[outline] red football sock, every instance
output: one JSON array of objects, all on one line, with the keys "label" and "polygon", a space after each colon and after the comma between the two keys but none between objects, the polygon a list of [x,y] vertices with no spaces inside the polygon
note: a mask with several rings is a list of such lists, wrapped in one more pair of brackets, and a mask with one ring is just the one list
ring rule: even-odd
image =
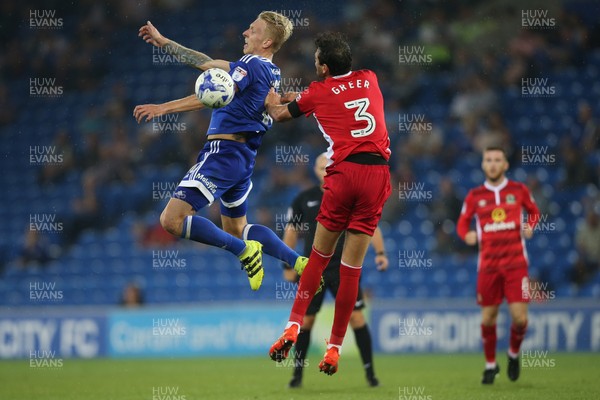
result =
[{"label": "red football sock", "polygon": [[510,329],[510,344],[509,348],[511,353],[515,355],[519,353],[521,344],[525,336],[527,329],[527,322],[522,326],[517,326],[513,323]]},{"label": "red football sock", "polygon": [[357,299],[359,283],[362,268],[350,266],[342,262],[340,266],[340,282],[335,301],[335,311],[333,324],[329,343],[335,345],[341,346],[348,326],[349,321]]},{"label": "red football sock", "polygon": [[314,296],[319,286],[321,277],[324,270],[328,264],[333,254],[328,255],[324,255],[316,251],[313,247],[307,264],[301,276],[297,292],[291,312],[289,321],[298,323],[301,326],[308,307]]},{"label": "red football sock", "polygon": [[496,347],[497,341],[496,326],[495,324],[491,326],[487,326],[481,325],[481,332],[483,344],[484,353],[486,362],[491,363],[495,363]]}]

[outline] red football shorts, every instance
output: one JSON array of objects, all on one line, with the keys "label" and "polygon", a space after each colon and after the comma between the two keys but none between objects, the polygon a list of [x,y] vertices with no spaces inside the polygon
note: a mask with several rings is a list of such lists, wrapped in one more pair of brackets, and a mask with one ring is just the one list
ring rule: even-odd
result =
[{"label": "red football shorts", "polygon": [[508,303],[521,302],[528,303],[530,298],[529,293],[529,287],[528,272],[526,268],[517,268],[513,269],[505,269],[490,271],[479,271],[477,283],[477,303],[482,306],[500,305],[505,297]]},{"label": "red football shorts", "polygon": [[344,161],[327,170],[324,182],[324,192],[321,206],[317,219],[325,228],[331,231],[338,232],[350,229],[362,232],[372,236],[379,222],[384,204],[391,192],[389,165],[367,165]]}]

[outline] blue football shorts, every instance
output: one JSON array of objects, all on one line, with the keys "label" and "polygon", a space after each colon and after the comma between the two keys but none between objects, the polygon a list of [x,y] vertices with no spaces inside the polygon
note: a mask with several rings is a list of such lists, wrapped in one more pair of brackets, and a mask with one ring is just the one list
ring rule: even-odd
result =
[{"label": "blue football shorts", "polygon": [[173,194],[173,198],[178,198],[190,204],[195,211],[212,204],[215,200],[220,199],[221,203],[221,214],[233,218],[241,217],[247,214],[247,198],[252,188],[251,177],[255,162],[256,151],[251,149],[244,143],[228,140],[208,140],[199,154],[196,163],[185,175]]}]

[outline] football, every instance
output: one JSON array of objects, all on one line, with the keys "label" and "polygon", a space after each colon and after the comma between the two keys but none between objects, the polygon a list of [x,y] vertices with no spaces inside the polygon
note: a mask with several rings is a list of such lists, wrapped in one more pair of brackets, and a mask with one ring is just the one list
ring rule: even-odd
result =
[{"label": "football", "polygon": [[198,98],[206,107],[213,108],[220,108],[225,106],[231,102],[234,96],[234,82],[228,72],[218,68],[212,68],[203,72],[197,79],[195,85],[195,93]]}]

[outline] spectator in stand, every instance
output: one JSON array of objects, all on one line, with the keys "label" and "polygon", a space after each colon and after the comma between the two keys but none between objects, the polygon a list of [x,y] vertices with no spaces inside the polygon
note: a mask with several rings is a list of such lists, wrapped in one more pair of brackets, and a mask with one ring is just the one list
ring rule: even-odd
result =
[{"label": "spectator in stand", "polygon": [[143,295],[141,290],[139,286],[134,283],[130,283],[123,289],[122,296],[120,301],[120,305],[124,307],[131,308],[136,308],[142,306],[144,303]]},{"label": "spectator in stand", "polygon": [[578,227],[575,238],[575,241],[578,253],[578,258],[576,263],[573,268],[571,277],[572,281],[578,285],[582,285],[588,281],[588,279],[600,270],[600,216],[594,210],[590,210],[587,214],[585,220],[582,225]]},{"label": "spectator in stand", "polygon": [[412,159],[416,159],[424,157],[435,157],[439,156],[443,148],[443,134],[438,125],[433,123],[425,117],[422,122],[414,122],[407,124],[411,127],[409,132],[403,132],[407,137],[402,148],[400,155],[409,157]]},{"label": "spectator in stand", "polygon": [[550,200],[552,196],[553,191],[551,186],[547,184],[543,186],[538,178],[534,175],[528,175],[526,181],[526,186],[530,189],[531,196],[536,199],[537,204],[540,211],[543,215],[548,215],[549,213]]},{"label": "spectator in stand", "polygon": [[132,234],[136,239],[136,243],[145,248],[158,247],[164,248],[172,246],[177,243],[178,239],[164,230],[159,222],[150,223],[146,224],[142,222],[136,222],[132,229]]},{"label": "spectator in stand", "polygon": [[429,204],[430,212],[430,220],[436,225],[440,225],[448,221],[453,222],[457,220],[461,212],[462,202],[456,192],[453,182],[448,176],[444,176],[440,180],[437,193]]},{"label": "spectator in stand", "polygon": [[8,125],[9,123],[13,122],[17,114],[14,106],[12,103],[7,86],[0,82],[0,126]]},{"label": "spectator in stand", "polygon": [[52,245],[46,236],[45,236],[39,231],[28,227],[24,236],[24,242],[20,250],[16,263],[18,267],[25,268],[31,264],[39,265],[43,265],[55,258],[59,255],[59,251],[57,247]]},{"label": "spectator in stand", "polygon": [[562,156],[563,162],[561,166],[564,171],[564,176],[561,185],[564,190],[584,185],[593,181],[592,171],[580,149],[574,146],[572,140],[567,136],[562,142],[561,146],[562,150]]},{"label": "spectator in stand", "polygon": [[506,150],[511,162],[510,156],[514,153],[511,136],[500,113],[495,111],[485,115],[483,126],[479,127],[477,132],[473,140],[473,148],[478,152],[483,152],[485,148],[502,145]]},{"label": "spectator in stand", "polygon": [[62,156],[62,161],[54,163],[44,163],[39,175],[39,182],[42,184],[55,184],[64,178],[75,166],[75,157],[74,148],[69,133],[63,129],[57,133],[51,146],[54,152],[53,155]]},{"label": "spectator in stand", "polygon": [[577,124],[574,124],[571,133],[572,136],[581,141],[581,147],[586,155],[592,154],[596,151],[600,150],[600,125],[593,115],[593,110],[590,104],[586,101],[581,101],[578,106],[578,117]]},{"label": "spectator in stand", "polygon": [[479,118],[496,109],[498,105],[497,96],[487,81],[483,76],[474,75],[464,80],[458,93],[454,97],[450,106],[450,110],[451,116],[463,121],[473,117]]}]

